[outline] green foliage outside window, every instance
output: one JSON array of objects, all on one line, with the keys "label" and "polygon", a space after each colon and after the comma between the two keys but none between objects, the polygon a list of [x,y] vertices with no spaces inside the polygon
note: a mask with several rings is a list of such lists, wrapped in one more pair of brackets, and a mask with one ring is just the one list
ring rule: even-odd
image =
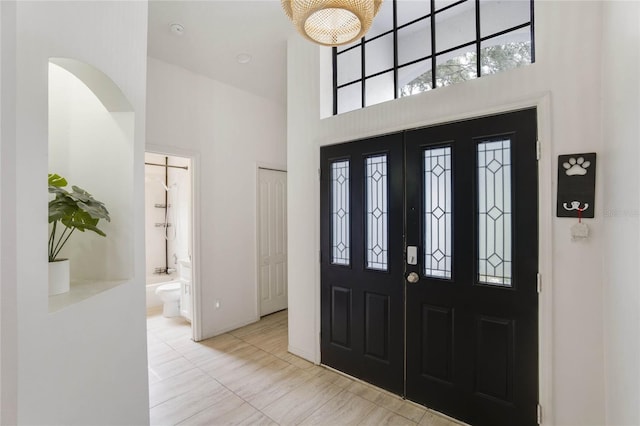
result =
[{"label": "green foliage outside window", "polygon": [[[482,75],[492,74],[506,70],[521,67],[531,63],[531,42],[514,42],[506,44],[486,47],[481,49],[481,71]],[[475,51],[470,51],[462,55],[451,59],[441,64],[436,67],[436,87],[442,87],[477,78],[477,55]],[[400,89],[400,97],[408,96],[432,89],[432,70],[430,69],[410,82]]]}]

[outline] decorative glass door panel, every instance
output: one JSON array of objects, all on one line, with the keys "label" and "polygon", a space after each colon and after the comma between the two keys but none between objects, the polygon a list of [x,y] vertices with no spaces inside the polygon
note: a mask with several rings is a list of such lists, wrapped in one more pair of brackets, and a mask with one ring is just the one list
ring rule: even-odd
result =
[{"label": "decorative glass door panel", "polygon": [[350,186],[349,171],[349,160],[342,160],[331,163],[331,181],[332,189],[331,193],[332,207],[332,263],[338,265],[349,265],[350,261],[350,201],[349,190]]},{"label": "decorative glass door panel", "polygon": [[451,278],[452,266],[452,202],[451,171],[451,147],[428,148],[424,150],[424,251],[425,255],[424,268],[424,275],[432,277]]},{"label": "decorative glass door panel", "polygon": [[501,286],[510,287],[512,279],[512,251],[511,152],[509,139],[479,142],[477,146],[478,196],[478,279],[479,283]]},{"label": "decorative glass door panel", "polygon": [[388,266],[387,258],[388,250],[388,233],[387,170],[387,155],[376,155],[378,156],[367,157],[365,166],[367,222],[367,235],[366,239],[367,243],[367,268],[386,271]]}]

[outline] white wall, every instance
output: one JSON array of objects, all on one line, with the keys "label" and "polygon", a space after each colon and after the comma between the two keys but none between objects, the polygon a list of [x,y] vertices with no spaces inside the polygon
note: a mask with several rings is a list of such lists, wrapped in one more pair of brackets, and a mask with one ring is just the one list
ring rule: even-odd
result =
[{"label": "white wall", "polygon": [[17,317],[17,306],[16,231],[15,226],[17,213],[15,208],[16,194],[16,145],[15,141],[16,131],[16,49],[16,4],[12,1],[2,1],[0,5],[0,91],[1,95],[0,100],[0,424],[15,424],[17,420],[17,358],[18,354]]},{"label": "white wall", "polygon": [[[17,360],[7,367],[17,370],[17,424],[148,424],[148,390],[146,364],[146,333],[143,278],[144,270],[143,176],[147,3],[143,2],[19,2],[17,6],[17,116],[15,193],[8,199],[2,191],[2,206],[13,205],[18,213],[15,222],[17,245],[11,249],[17,258]],[[131,217],[133,260],[133,280],[52,314],[48,313],[46,244],[47,240],[46,208],[48,197],[45,182],[47,171],[47,96],[48,61],[50,57],[71,57],[90,64],[103,71],[119,86],[135,109],[135,140],[130,148],[134,165],[123,164],[133,175],[133,188],[122,188],[131,192],[134,213]]]},{"label": "white wall", "polygon": [[[149,57],[148,65],[147,146],[156,152],[167,152],[196,157],[194,166],[196,193],[196,209],[194,267],[197,272],[193,284],[201,287],[201,337],[206,338],[257,320],[256,227],[256,187],[257,163],[281,167],[286,164],[285,111],[283,106],[170,64]],[[214,309],[215,300],[220,301],[220,308]]]},{"label": "white wall", "polygon": [[288,200],[288,292],[289,318],[288,339],[289,351],[314,362],[320,362],[319,339],[319,299],[320,295],[319,270],[319,180],[317,171],[320,165],[318,136],[321,131],[320,112],[320,92],[327,93],[326,83],[320,91],[320,78],[318,72],[320,61],[318,50],[301,37],[296,37],[288,41],[287,70],[288,85],[287,100],[287,140],[288,176],[287,188]]},{"label": "white wall", "polygon": [[640,195],[639,190],[640,170],[637,166],[640,155],[640,84],[638,78],[640,72],[640,2],[605,2],[603,13],[604,21],[603,42],[602,74],[606,82],[602,87],[603,140],[604,144],[599,166],[603,182],[604,238],[603,254],[604,258],[603,291],[605,335],[606,420],[608,425],[640,425],[640,296]]},{"label": "white wall", "polygon": [[319,280],[317,256],[319,195],[317,174],[319,146],[424,125],[510,109],[516,106],[540,104],[539,124],[543,155],[540,184],[547,198],[541,200],[546,207],[540,212],[543,274],[541,329],[544,339],[541,343],[543,362],[541,393],[545,424],[570,425],[601,425],[605,423],[605,389],[602,292],[603,288],[603,180],[599,179],[597,194],[598,212],[595,219],[588,221],[593,236],[585,243],[572,243],[568,230],[575,220],[554,218],[555,187],[557,155],[578,152],[603,152],[600,98],[603,81],[599,67],[602,27],[602,2],[536,1],[536,63],[530,66],[382,104],[319,121],[319,82],[319,49],[297,37],[290,40],[288,47],[288,78],[289,240],[289,344],[292,351],[314,361],[319,361]]}]

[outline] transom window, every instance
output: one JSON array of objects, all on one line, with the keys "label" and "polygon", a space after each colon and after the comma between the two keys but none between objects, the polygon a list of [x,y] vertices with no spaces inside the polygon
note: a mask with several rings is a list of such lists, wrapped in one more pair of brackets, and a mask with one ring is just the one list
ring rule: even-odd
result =
[{"label": "transom window", "polygon": [[422,92],[533,63],[535,59],[534,40],[533,0],[385,0],[367,36],[352,44],[333,48],[333,63],[334,115],[390,100]]}]

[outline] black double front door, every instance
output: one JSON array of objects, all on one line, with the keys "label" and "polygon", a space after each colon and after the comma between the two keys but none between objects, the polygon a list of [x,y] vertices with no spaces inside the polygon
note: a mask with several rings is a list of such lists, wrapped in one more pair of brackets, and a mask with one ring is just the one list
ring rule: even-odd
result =
[{"label": "black double front door", "polygon": [[498,115],[408,131],[321,148],[321,351],[322,363],[473,425],[535,425],[538,396],[538,314],[537,269],[538,261],[536,123],[535,108]]}]

